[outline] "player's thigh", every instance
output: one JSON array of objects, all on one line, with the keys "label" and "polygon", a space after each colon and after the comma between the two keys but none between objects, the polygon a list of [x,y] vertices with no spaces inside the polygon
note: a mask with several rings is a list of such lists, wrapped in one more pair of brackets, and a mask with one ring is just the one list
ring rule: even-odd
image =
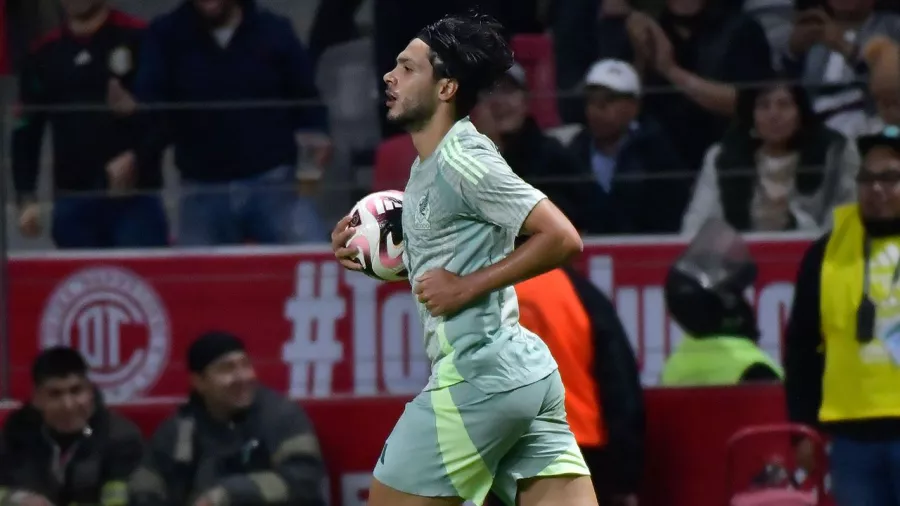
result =
[{"label": "player's thigh", "polygon": [[367,503],[368,506],[384,506],[388,505],[395,506],[459,506],[463,504],[463,500],[458,497],[427,497],[410,494],[397,490],[382,483],[376,478],[374,478],[370,487]]},{"label": "player's thigh", "polygon": [[[522,406],[519,397],[506,394],[485,394],[464,382],[449,387],[421,393],[408,405],[389,438],[375,468],[374,477],[380,484],[400,493],[428,498],[459,498],[481,504],[493,484],[493,479],[501,460],[510,450],[527,427],[538,407]],[[386,496],[390,493],[377,486],[379,495]],[[382,502],[374,503],[370,494],[370,506],[382,506]],[[397,494],[397,500],[404,500],[402,494]]]},{"label": "player's thigh", "polygon": [[[541,388],[542,401],[539,413],[531,420],[527,430],[519,439],[514,447],[501,461],[495,480],[494,491],[506,504],[515,504],[518,495],[518,504],[528,506],[557,504],[576,505],[596,505],[595,494],[591,483],[589,470],[567,422],[564,404],[564,388],[557,372],[535,384]],[[547,502],[556,497],[567,499],[563,502]]]},{"label": "player's thigh", "polygon": [[557,475],[553,476],[532,478],[520,481],[517,502],[517,506],[599,506],[590,476],[578,475]]}]

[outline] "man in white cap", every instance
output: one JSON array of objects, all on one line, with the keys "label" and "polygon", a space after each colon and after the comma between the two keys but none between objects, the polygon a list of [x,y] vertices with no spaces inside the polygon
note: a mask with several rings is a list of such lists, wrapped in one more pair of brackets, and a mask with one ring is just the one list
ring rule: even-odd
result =
[{"label": "man in white cap", "polygon": [[631,233],[673,232],[679,229],[677,214],[683,209],[689,194],[689,188],[681,184],[675,172],[685,169],[675,148],[656,123],[641,114],[641,80],[634,68],[627,62],[610,59],[597,61],[589,70],[585,79],[585,127],[572,141],[570,148],[574,155],[588,167],[593,181],[602,190],[604,220],[597,220],[597,227],[591,232],[612,234]]}]

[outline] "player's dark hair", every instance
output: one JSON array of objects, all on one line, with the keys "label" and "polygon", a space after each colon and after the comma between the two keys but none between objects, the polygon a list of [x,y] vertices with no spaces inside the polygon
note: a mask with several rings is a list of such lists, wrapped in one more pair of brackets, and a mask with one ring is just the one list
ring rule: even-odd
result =
[{"label": "player's dark hair", "polygon": [[447,16],[423,28],[417,36],[430,47],[429,58],[432,65],[435,79],[449,78],[458,81],[458,89],[455,102],[456,119],[460,119],[468,115],[477,103],[480,93],[494,85],[514,63],[513,54],[502,34],[503,26],[490,16],[472,12],[467,15],[459,15]]},{"label": "player's dark hair", "polygon": [[65,378],[73,375],[87,377],[88,368],[86,363],[82,356],[75,350],[69,347],[61,346],[56,346],[42,351],[33,362],[31,372],[33,382],[35,386],[40,386],[48,380],[53,379]]}]

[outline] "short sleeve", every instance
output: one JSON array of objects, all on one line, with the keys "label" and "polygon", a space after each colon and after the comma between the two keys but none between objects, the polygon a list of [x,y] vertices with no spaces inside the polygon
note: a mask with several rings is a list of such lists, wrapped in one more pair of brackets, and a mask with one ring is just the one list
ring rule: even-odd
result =
[{"label": "short sleeve", "polygon": [[544,194],[517,176],[495,149],[477,144],[469,145],[455,139],[444,151],[443,158],[445,169],[453,173],[457,181],[460,194],[465,204],[477,218],[515,233],[519,233],[527,217],[538,203],[548,197]]}]

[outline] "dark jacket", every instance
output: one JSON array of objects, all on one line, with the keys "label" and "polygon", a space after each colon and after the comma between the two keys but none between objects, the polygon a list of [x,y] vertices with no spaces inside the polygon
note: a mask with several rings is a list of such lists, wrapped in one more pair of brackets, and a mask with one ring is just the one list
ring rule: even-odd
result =
[{"label": "dark jacket", "polygon": [[[48,428],[43,425],[40,414],[32,405],[27,405],[12,413],[5,422],[0,440],[0,492],[13,493],[18,490],[26,490],[41,494],[55,505],[70,505],[75,504],[113,506],[124,506],[127,500],[125,485],[128,478],[142,461],[143,443],[139,430],[132,422],[104,407],[98,392],[96,410],[83,434],[76,437],[52,437]],[[67,452],[73,452],[64,466],[64,478],[61,482],[51,470],[55,461],[64,460]]]},{"label": "dark jacket", "polygon": [[544,134],[532,118],[528,118],[518,133],[504,137],[503,155],[512,170],[521,178],[541,191],[568,216],[578,230],[589,231],[598,211],[593,206],[596,201],[596,194],[589,186],[584,184],[585,173],[578,161],[556,139]]},{"label": "dark jacket", "polygon": [[568,148],[579,161],[584,175],[594,190],[596,202],[592,203],[594,214],[585,231],[596,234],[634,234],[664,232],[673,232],[679,229],[683,212],[690,193],[691,178],[683,176],[688,168],[681,160],[671,141],[653,121],[645,120],[629,133],[618,154],[611,190],[608,194],[598,183],[594,174],[591,160],[593,140],[589,131],[585,128],[573,140]]},{"label": "dark jacket", "polygon": [[[144,30],[143,22],[113,10],[104,25],[88,38],[73,36],[66,27],[62,27],[43,38],[31,51],[23,63],[20,73],[19,99],[21,108],[12,135],[12,164],[15,188],[21,198],[32,198],[35,191],[40,167],[45,128],[49,123],[53,136],[53,170],[55,188],[65,191],[104,190],[108,188],[106,165],[113,158],[122,153],[136,148],[145,133],[135,117],[119,117],[108,111],[84,110],[84,106],[105,108],[110,78],[117,78],[125,89],[131,89],[140,63],[138,57]],[[137,186],[141,188],[159,188],[161,181],[160,165],[147,160],[138,176]]]},{"label": "dark jacket", "polygon": [[[900,438],[900,418],[889,418],[841,421],[821,424],[818,416],[823,394],[822,382],[825,371],[825,359],[821,326],[820,302],[821,298],[821,273],[827,244],[830,237],[830,232],[812,244],[804,255],[798,270],[792,307],[785,335],[785,391],[789,417],[791,421],[821,428],[829,434],[864,441],[874,441]],[[872,233],[873,238],[879,235],[895,235],[900,232],[900,224],[895,224],[890,234]]]},{"label": "dark jacket", "polygon": [[[172,12],[154,21],[149,28],[136,85],[136,93],[142,103],[189,103],[193,107],[144,116],[154,124],[154,132],[142,148],[149,153],[158,152],[171,142],[175,148],[175,161],[184,178],[197,181],[219,182],[254,176],[281,166],[296,164],[298,152],[295,134],[298,130],[325,130],[326,120],[325,109],[320,105],[273,106],[273,102],[288,101],[318,102],[313,73],[306,51],[288,19],[259,8],[253,0],[241,0],[244,11],[243,19],[225,48],[218,44],[192,3],[188,1]],[[260,104],[249,107],[234,105],[245,100]]]},{"label": "dark jacket", "polygon": [[[763,28],[755,19],[736,10],[720,5],[728,2],[713,2],[703,14],[693,21],[692,36],[687,39],[680,38],[674,17],[664,13],[658,21],[674,46],[675,58],[679,65],[698,76],[717,82],[735,84],[763,82],[774,77],[770,47]],[[665,87],[671,91],[648,93],[644,100],[645,110],[659,121],[678,149],[682,159],[695,170],[699,170],[706,150],[721,137],[728,125],[729,118],[707,110],[676,89],[662,76],[650,74],[645,81],[647,89]]]},{"label": "dark jacket", "polygon": [[[844,154],[848,141],[838,133],[818,124],[807,128],[799,140],[797,151],[799,156],[796,186],[798,194],[811,198],[821,192],[821,204],[815,212],[822,222],[828,219],[832,208],[843,195],[839,187],[843,179],[842,175],[848,171]],[[740,130],[736,128],[730,130],[722,140],[720,153],[717,159],[717,172],[720,197],[726,221],[738,230],[752,230],[750,215],[751,203],[755,189],[755,181],[759,178],[756,159],[759,142]]]},{"label": "dark jacket", "polygon": [[269,504],[289,504],[293,506],[324,506],[323,498],[325,473],[317,438],[308,417],[297,404],[267,389],[260,388],[252,405],[246,412],[226,423],[215,420],[208,413],[201,400],[195,395],[171,418],[165,421],[153,436],[147,458],[129,484],[130,504],[138,506],[181,506],[192,503],[200,494],[207,494],[215,501],[226,501],[229,506],[259,506]]},{"label": "dark jacket", "polygon": [[600,392],[604,423],[608,433],[607,444],[601,448],[582,448],[582,452],[594,475],[595,487],[603,496],[639,493],[643,474],[646,427],[643,391],[636,357],[612,301],[605,295],[588,279],[569,268],[564,268],[590,320],[594,335],[595,373]]}]

